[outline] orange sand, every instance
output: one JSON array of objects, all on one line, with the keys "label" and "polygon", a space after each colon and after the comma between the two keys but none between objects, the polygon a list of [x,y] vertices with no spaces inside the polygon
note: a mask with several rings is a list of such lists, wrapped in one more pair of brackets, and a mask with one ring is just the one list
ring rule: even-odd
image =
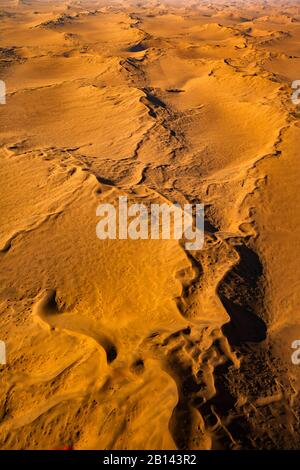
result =
[{"label": "orange sand", "polygon": [[[299,448],[299,405],[300,367],[291,363],[291,343],[300,337],[300,260],[299,256],[300,222],[299,107],[291,104],[291,82],[300,78],[300,6],[297,2],[155,1],[0,1],[0,78],[7,86],[6,105],[0,105],[0,219],[0,339],[7,343],[7,364],[0,366],[0,449],[50,449],[70,446],[75,449],[246,449]],[[132,202],[205,202],[205,245],[201,251],[187,252],[177,240],[99,240],[96,236],[96,208],[100,202],[115,202],[123,194]]]}]

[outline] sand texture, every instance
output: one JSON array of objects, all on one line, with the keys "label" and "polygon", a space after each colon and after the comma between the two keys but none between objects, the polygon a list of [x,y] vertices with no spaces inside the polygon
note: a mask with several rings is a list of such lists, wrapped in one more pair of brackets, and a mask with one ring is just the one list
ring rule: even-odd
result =
[{"label": "sand texture", "polygon": [[[300,4],[296,1],[126,1],[0,1],[0,79],[6,83],[6,104],[0,106],[0,339],[7,344],[7,365],[0,365],[0,449],[53,449],[68,446],[77,449],[290,449],[300,447],[300,367],[291,362],[291,343],[300,338],[300,107],[291,102],[291,82],[300,78]],[[123,195],[132,203],[205,203],[205,241],[203,249],[189,252],[178,240],[99,240],[96,236],[96,209],[99,203],[115,203]]]}]

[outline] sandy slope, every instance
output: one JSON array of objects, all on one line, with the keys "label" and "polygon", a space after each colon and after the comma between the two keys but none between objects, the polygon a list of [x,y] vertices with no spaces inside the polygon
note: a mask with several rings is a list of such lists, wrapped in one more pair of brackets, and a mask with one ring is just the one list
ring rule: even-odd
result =
[{"label": "sandy slope", "polygon": [[[299,288],[299,108],[291,103],[291,81],[299,79],[300,6],[296,3],[219,2],[124,2],[115,1],[31,2],[0,1],[0,78],[7,83],[7,104],[0,107],[1,184],[0,215],[0,339],[7,342],[8,364],[0,367],[0,448],[5,449],[49,449],[70,445],[76,449],[254,449],[299,447],[299,402],[300,368],[291,363],[291,342],[300,338]],[[126,195],[130,202],[204,202],[206,206],[205,244],[203,250],[188,253],[176,240],[99,240],[96,236],[96,206],[101,202],[116,202],[120,195]]]}]

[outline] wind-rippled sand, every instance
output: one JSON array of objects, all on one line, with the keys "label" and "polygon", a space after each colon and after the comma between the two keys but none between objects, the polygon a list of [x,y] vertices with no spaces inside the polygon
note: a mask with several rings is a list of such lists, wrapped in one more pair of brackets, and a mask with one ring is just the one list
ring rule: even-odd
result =
[{"label": "wind-rippled sand", "polygon": [[[5,449],[50,449],[70,446],[75,449],[244,449],[299,448],[299,405],[300,367],[291,363],[291,343],[300,337],[299,251],[300,229],[299,106],[291,104],[291,82],[300,78],[300,5],[295,2],[162,2],[150,1],[128,2],[80,1],[58,2],[0,2],[0,78],[7,86],[6,105],[0,105],[0,228],[0,339],[7,343],[7,365],[0,367],[0,448]],[[96,208],[100,202],[115,202],[123,194],[131,202],[205,203],[205,245],[201,251],[188,252],[177,240],[99,240],[96,236]]]}]

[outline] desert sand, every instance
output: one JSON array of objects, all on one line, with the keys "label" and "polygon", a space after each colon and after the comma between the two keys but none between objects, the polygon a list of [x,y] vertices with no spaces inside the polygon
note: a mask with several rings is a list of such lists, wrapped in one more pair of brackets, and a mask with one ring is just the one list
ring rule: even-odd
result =
[{"label": "desert sand", "polygon": [[[298,1],[101,1],[68,1],[0,0],[0,79],[6,83],[6,105],[0,105],[0,258],[0,339],[7,345],[7,364],[0,366],[0,449],[53,449],[68,446],[79,449],[291,449],[300,447],[300,367],[291,362],[292,342],[300,338],[300,194],[299,189],[300,107],[291,102],[291,82],[300,78],[300,6]],[[188,252],[178,240],[99,240],[96,236],[96,208],[99,203],[114,203],[122,194],[132,203],[205,203],[205,242],[202,250]]]}]

